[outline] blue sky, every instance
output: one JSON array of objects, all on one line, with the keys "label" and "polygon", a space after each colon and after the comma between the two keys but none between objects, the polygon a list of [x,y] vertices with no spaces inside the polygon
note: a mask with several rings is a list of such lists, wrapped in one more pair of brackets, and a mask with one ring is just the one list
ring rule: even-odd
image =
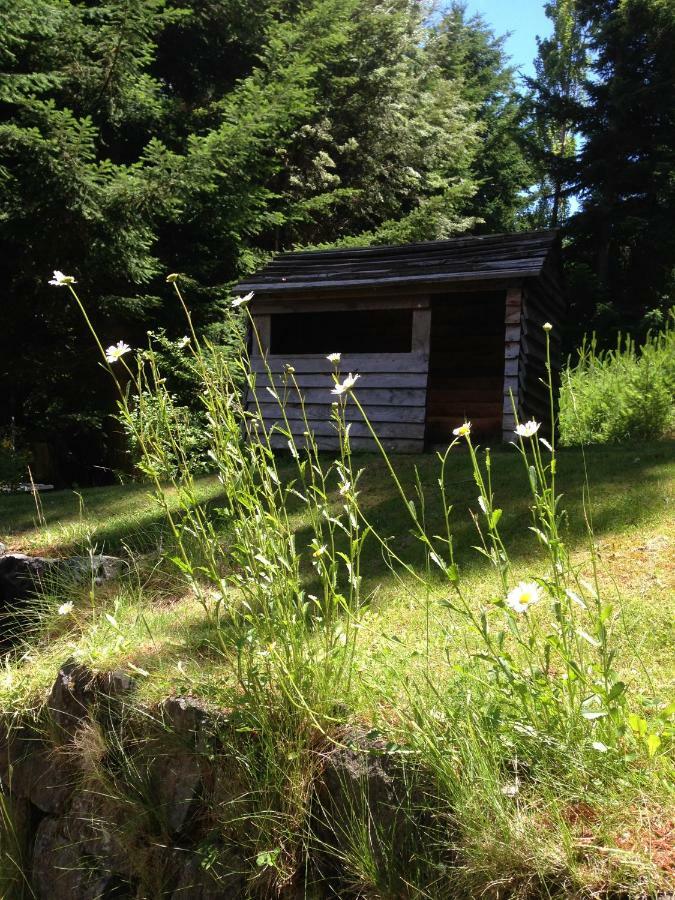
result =
[{"label": "blue sky", "polygon": [[544,14],[544,0],[467,0],[467,14],[480,13],[498,35],[513,32],[506,45],[506,50],[512,58],[512,64],[518,68],[521,73],[528,75],[534,74],[532,64],[537,52],[536,36],[544,37],[550,33],[550,22]]}]

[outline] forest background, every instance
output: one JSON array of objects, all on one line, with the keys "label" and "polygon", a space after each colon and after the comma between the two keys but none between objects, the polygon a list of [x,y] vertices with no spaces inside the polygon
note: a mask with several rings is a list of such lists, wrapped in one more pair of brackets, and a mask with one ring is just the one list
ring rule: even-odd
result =
[{"label": "forest background", "polygon": [[[118,429],[111,422],[114,398],[76,308],[47,283],[55,267],[76,277],[103,342],[147,343],[147,331],[166,336],[166,353],[185,330],[184,321],[165,280],[167,272],[181,272],[197,328],[225,347],[236,340],[226,311],[232,284],[275,252],[298,247],[399,242],[547,227],[562,228],[569,311],[566,347],[570,352],[590,329],[609,345],[620,328],[640,337],[663,324],[675,299],[675,3],[671,0],[555,0],[544,5],[553,33],[540,42],[534,77],[520,82],[498,34],[458,2],[439,8],[407,0],[0,0],[0,442],[43,450],[50,470],[61,483],[107,481],[121,457]],[[195,402],[190,385],[176,378],[173,387],[186,404]]]}]

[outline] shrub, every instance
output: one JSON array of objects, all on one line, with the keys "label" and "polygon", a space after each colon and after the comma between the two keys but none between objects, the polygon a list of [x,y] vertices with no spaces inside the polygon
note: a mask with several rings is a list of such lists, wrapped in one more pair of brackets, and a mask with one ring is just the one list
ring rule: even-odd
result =
[{"label": "shrub", "polygon": [[[194,475],[209,469],[208,448],[203,418],[189,408],[178,403],[175,395],[167,392],[158,394],[145,390],[132,397],[126,412],[119,417],[127,437],[131,458],[136,471],[145,479],[167,481],[178,475],[181,465],[185,461]],[[152,442],[154,451],[148,452],[143,448]],[[161,453],[156,451],[156,446],[161,446]]]},{"label": "shrub", "polygon": [[28,457],[26,453],[16,448],[13,439],[8,436],[4,437],[0,435],[0,489],[5,488],[15,488],[19,483],[27,478]]},{"label": "shrub", "polygon": [[574,366],[569,365],[563,372],[560,399],[560,439],[565,446],[586,443],[604,444],[658,438],[668,433],[675,423],[675,329],[669,326],[662,332],[649,335],[640,349],[630,337],[619,338],[615,350],[598,351],[595,335],[589,343],[584,341]]}]

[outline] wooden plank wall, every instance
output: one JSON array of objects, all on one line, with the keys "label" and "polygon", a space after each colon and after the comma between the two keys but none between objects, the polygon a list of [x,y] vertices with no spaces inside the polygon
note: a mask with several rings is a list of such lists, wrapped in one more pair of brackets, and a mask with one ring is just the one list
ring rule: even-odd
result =
[{"label": "wooden plank wall", "polygon": [[[422,452],[424,448],[426,401],[429,355],[430,309],[416,309],[413,314],[411,353],[343,354],[339,367],[341,378],[351,372],[361,375],[356,387],[359,400],[384,447],[395,452]],[[322,354],[281,355],[268,353],[270,315],[253,317],[261,342],[252,347],[251,365],[255,378],[255,391],[248,391],[247,407],[251,412],[259,405],[266,429],[272,433],[272,446],[287,449],[287,437],[275,431],[274,425],[283,421],[281,406],[285,410],[295,442],[301,445],[307,426],[304,415],[321,449],[334,450],[338,448],[338,437],[331,418],[332,404],[338,399],[332,392],[334,367]],[[346,404],[346,419],[351,424],[350,435],[352,447],[357,450],[375,450],[376,446],[367,425],[355,404],[348,398]],[[286,369],[290,365],[294,370],[292,377]]]},{"label": "wooden plank wall", "polygon": [[509,288],[506,293],[505,312],[504,372],[503,379],[502,414],[502,441],[507,442],[513,440],[516,421],[514,410],[515,405],[519,419],[522,415],[520,400],[520,387],[519,376],[521,361],[522,309],[522,288],[518,286]]},{"label": "wooden plank wall", "polygon": [[[418,351],[413,353],[344,355],[340,365],[341,377],[350,372],[361,374],[356,389],[359,400],[386,449],[398,452],[423,452],[424,442],[428,355]],[[304,413],[321,449],[337,450],[338,440],[334,425],[331,421],[332,403],[338,399],[331,391],[334,385],[332,374],[333,368],[324,356],[310,355],[287,357],[269,355],[265,358],[252,357],[252,369],[256,376],[255,397],[249,392],[247,407],[255,410],[257,398],[267,430],[272,430],[272,445],[282,449],[287,448],[287,438],[282,435],[274,435],[273,426],[282,421],[282,404],[297,443],[301,445],[306,428],[300,395],[304,404]],[[372,450],[376,448],[367,426],[355,404],[347,398],[346,405],[346,420],[353,424],[349,432],[353,449]],[[293,374],[297,389],[286,370],[289,363],[296,370]],[[274,391],[279,399],[275,399],[268,388]]]}]

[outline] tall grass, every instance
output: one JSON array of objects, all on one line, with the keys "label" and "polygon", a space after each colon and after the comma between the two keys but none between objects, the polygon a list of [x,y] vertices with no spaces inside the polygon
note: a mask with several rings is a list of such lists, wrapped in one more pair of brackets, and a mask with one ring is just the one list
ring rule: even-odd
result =
[{"label": "tall grass", "polygon": [[638,347],[630,336],[618,337],[616,349],[602,351],[598,349],[595,335],[580,348],[576,362],[567,366],[562,375],[560,401],[560,433],[562,444],[569,445],[594,443],[602,444],[659,438],[675,428],[675,311],[672,311],[669,323],[662,332],[648,335],[644,344]]},{"label": "tall grass", "polygon": [[[425,517],[428,487],[418,479],[411,495],[370,427],[425,561],[413,566],[395,540],[377,530],[360,498],[361,479],[350,449],[347,403],[355,403],[369,425],[354,379],[341,373],[339,355],[334,355],[332,419],[340,447],[333,459],[320,456],[306,417],[303,439],[296,439],[285,412],[286,401],[303,402],[292,366],[277,387],[268,371],[268,390],[280,405],[280,421],[268,431],[259,408],[246,409],[239,385],[257,388],[245,351],[233,363],[196,335],[175,276],[169,276],[190,328],[189,364],[201,387],[209,457],[223,488],[223,501],[215,516],[200,503],[189,448],[181,442],[180,419],[152,346],[132,356],[99,349],[120,390],[119,410],[173,534],[172,563],[202,606],[225,666],[231,666],[238,686],[231,699],[239,734],[256,736],[229,749],[239,755],[249,800],[246,815],[249,857],[257,862],[250,879],[252,892],[280,891],[300,871],[312,840],[310,809],[318,746],[343,748],[355,677],[353,661],[369,598],[362,591],[362,554],[365,541],[376,542],[391,573],[409,583],[412,603],[447,622],[447,643],[464,642],[463,662],[432,660],[427,627],[426,664],[418,675],[392,673],[395,686],[373,685],[392,710],[386,752],[408,759],[422,789],[405,809],[421,823],[404,869],[386,830],[372,826],[370,804],[357,802],[336,828],[346,896],[383,897],[541,896],[581,894],[596,877],[609,885],[628,883],[637,897],[660,880],[645,864],[617,874],[599,850],[603,873],[593,870],[591,850],[579,862],[578,810],[640,803],[645,791],[666,792],[671,728],[666,711],[646,717],[619,675],[615,632],[622,620],[616,602],[603,595],[592,528],[588,527],[588,555],[584,571],[573,564],[564,539],[564,511],[556,483],[556,441],[540,437],[537,422],[518,423],[516,445],[531,506],[530,534],[539,547],[538,561],[524,580],[518,580],[500,524],[502,510],[493,488],[493,457],[475,445],[467,422],[439,457],[437,486],[444,514],[443,533],[430,533]],[[455,555],[452,509],[446,475],[447,461],[458,445],[465,447],[476,490],[476,549],[494,570],[496,588],[491,596],[473,597]],[[292,477],[283,477],[273,445],[281,437],[294,466]],[[642,354],[639,366],[673,340],[669,331]],[[220,809],[221,825],[228,828],[240,813],[226,805]],[[293,526],[299,507],[308,526],[301,541]],[[144,415],[145,398],[152,396],[151,414]],[[576,398],[572,375],[564,389]],[[68,285],[88,323],[86,308]]]}]

